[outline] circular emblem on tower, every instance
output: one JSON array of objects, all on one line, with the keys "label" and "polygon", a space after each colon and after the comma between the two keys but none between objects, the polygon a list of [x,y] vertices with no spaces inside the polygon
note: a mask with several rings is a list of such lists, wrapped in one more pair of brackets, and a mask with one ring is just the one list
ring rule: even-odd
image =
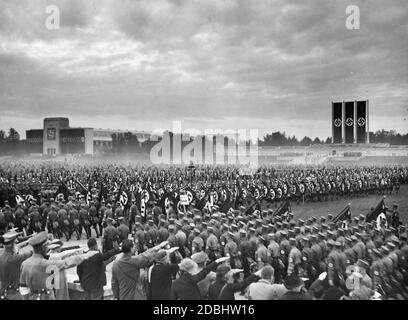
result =
[{"label": "circular emblem on tower", "polygon": [[365,118],[361,117],[357,120],[358,125],[360,126],[364,126],[366,122]]},{"label": "circular emblem on tower", "polygon": [[352,118],[347,118],[345,122],[346,125],[350,127],[351,126],[352,126],[354,122]]},{"label": "circular emblem on tower", "polygon": [[336,127],[340,127],[342,123],[341,119],[338,118],[334,120],[334,124]]}]

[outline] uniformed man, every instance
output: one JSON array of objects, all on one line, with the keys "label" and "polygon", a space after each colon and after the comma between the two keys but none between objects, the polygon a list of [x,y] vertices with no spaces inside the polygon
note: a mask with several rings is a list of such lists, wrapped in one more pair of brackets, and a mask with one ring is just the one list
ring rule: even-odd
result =
[{"label": "uniformed man", "polygon": [[[23,254],[18,253],[17,248],[15,244],[16,239],[21,233],[13,231],[9,231],[3,235],[3,239],[5,248],[4,252],[0,256],[0,300],[22,300],[22,297],[19,291],[20,271],[21,264],[28,258],[32,255],[32,251],[29,251]],[[29,243],[26,240],[23,244]],[[19,247],[22,247],[21,243]]]},{"label": "uniformed man", "polygon": [[290,238],[289,241],[290,246],[290,250],[288,258],[288,264],[287,275],[289,276],[294,275],[298,275],[299,273],[299,268],[302,262],[302,255],[300,251],[296,246],[297,243],[295,238]]},{"label": "uniformed man", "polygon": [[59,270],[66,267],[65,261],[61,260],[49,260],[45,259],[46,253],[46,246],[48,239],[48,235],[45,231],[37,234],[30,239],[29,243],[33,248],[34,254],[22,263],[20,277],[20,293],[25,300],[55,300],[55,295],[54,291],[55,287],[58,283],[56,280],[56,275],[59,274]]},{"label": "uniformed man", "polygon": [[124,217],[119,217],[121,218],[118,218],[119,225],[117,228],[118,240],[118,244],[122,243],[125,239],[128,239],[130,231],[129,228],[126,223]]},{"label": "uniformed man", "polygon": [[208,237],[206,241],[206,249],[209,259],[210,263],[211,262],[215,261],[218,257],[218,251],[219,249],[218,244],[218,240],[214,233],[214,228],[212,227],[208,227],[207,229],[208,233]]},{"label": "uniformed man", "polygon": [[266,240],[263,236],[259,236],[257,240],[257,249],[255,253],[255,261],[257,262],[258,266],[259,269],[263,267],[264,265],[271,264],[271,255],[269,251],[266,247]]},{"label": "uniformed man", "polygon": [[107,222],[107,225],[103,231],[102,246],[102,252],[104,253],[108,251],[113,249],[114,247],[113,243],[117,240],[118,236],[116,228],[113,226],[114,220],[113,218],[108,218],[106,222]]}]

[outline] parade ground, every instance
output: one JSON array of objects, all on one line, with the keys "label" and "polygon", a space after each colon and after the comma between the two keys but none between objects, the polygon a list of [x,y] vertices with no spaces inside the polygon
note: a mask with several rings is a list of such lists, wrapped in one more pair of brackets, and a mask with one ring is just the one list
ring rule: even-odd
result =
[{"label": "parade ground", "polygon": [[[330,213],[334,215],[334,216],[339,212],[349,203],[351,208],[352,216],[357,216],[361,214],[365,215],[369,212],[371,208],[375,207],[382,198],[382,195],[370,195],[367,197],[361,197],[349,199],[341,198],[337,200],[299,204],[295,203],[291,203],[292,211],[294,214],[295,219],[313,216],[326,216]],[[405,224],[408,220],[407,214],[408,210],[408,185],[402,185],[398,194],[394,193],[386,196],[385,201],[388,208],[392,208],[393,203],[397,203],[401,221]],[[81,292],[80,285],[75,283],[78,279],[76,268],[71,268],[66,271],[69,287],[76,290],[76,292]],[[111,294],[111,273],[113,261],[106,266],[107,285],[105,287],[105,297],[109,298]],[[77,245],[86,248],[87,242],[84,235],[83,235],[81,240],[71,240],[64,245],[71,246]],[[101,238],[97,238],[99,247],[102,248],[101,243]],[[244,298],[238,295],[237,294],[236,299],[242,299]],[[93,229],[93,237],[95,235]],[[275,207],[272,204],[272,209]]]}]

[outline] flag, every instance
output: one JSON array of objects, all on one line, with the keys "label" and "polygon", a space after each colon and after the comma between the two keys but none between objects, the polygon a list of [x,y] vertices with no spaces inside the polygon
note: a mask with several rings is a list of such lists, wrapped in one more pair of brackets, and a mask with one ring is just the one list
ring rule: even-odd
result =
[{"label": "flag", "polygon": [[386,214],[385,213],[386,211],[386,207],[385,203],[384,198],[377,204],[376,208],[366,215],[366,222],[370,222],[377,219],[378,216],[382,213]]},{"label": "flag", "polygon": [[343,210],[334,217],[333,222],[335,223],[339,221],[342,221],[351,219],[351,215],[350,204],[348,204]]},{"label": "flag", "polygon": [[80,191],[79,191],[85,198],[86,204],[89,205],[91,200],[92,200],[92,194],[91,189],[92,185],[90,182],[87,190],[86,187],[79,182],[80,181],[75,180],[75,181],[79,186]]},{"label": "flag", "polygon": [[288,200],[281,204],[281,205],[276,211],[274,214],[276,216],[281,216],[291,212],[291,210],[290,201]]},{"label": "flag", "polygon": [[68,198],[70,194],[68,188],[64,182],[62,180],[61,183],[59,187],[55,193],[54,196],[55,199],[59,199],[68,200]]}]

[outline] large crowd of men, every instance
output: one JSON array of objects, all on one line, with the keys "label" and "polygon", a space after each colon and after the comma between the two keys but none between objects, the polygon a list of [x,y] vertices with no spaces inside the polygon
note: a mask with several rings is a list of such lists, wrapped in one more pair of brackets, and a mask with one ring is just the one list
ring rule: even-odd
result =
[{"label": "large crowd of men", "polygon": [[[85,299],[103,299],[106,282],[106,265],[113,261],[111,286],[114,298],[121,300],[190,300],[233,300],[239,297],[256,300],[293,299],[408,299],[408,248],[406,226],[400,222],[397,203],[388,210],[384,200],[368,214],[352,217],[348,208],[337,215],[315,216],[299,219],[291,212],[290,201],[329,201],[335,199],[399,193],[400,185],[408,183],[407,167],[309,167],[261,168],[250,174],[237,167],[134,167],[130,165],[96,164],[76,164],[53,162],[41,162],[37,164],[17,163],[4,163],[0,165],[0,266],[0,294],[2,299],[70,299],[65,270],[75,266]],[[81,239],[86,236],[88,247],[68,246],[72,238]],[[102,248],[97,245],[100,237]]]}]

